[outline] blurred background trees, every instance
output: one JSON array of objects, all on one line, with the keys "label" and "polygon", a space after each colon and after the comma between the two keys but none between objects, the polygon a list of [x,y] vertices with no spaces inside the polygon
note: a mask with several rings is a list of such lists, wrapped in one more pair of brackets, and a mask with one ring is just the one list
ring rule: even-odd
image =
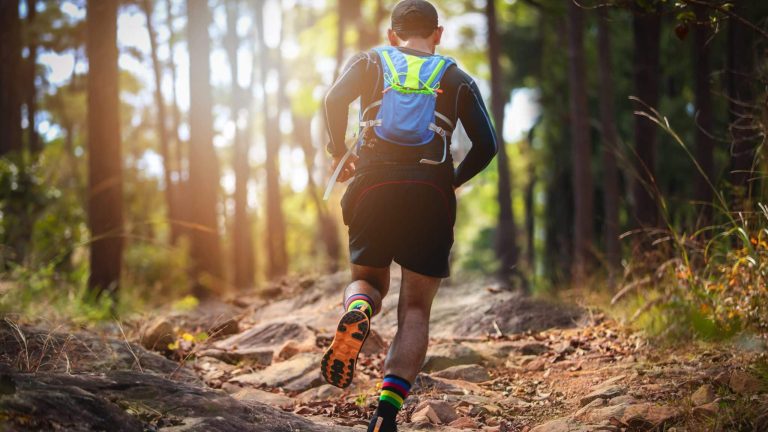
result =
[{"label": "blurred background trees", "polygon": [[[90,274],[91,293],[116,288],[147,303],[190,293],[200,297],[251,288],[287,275],[336,271],[346,264],[346,239],[338,208],[339,193],[326,204],[319,197],[329,166],[321,99],[348,57],[383,42],[393,1],[221,0],[7,0],[0,3],[0,264],[6,280],[19,280],[41,268],[50,269],[49,285],[85,286]],[[683,250],[689,265],[710,263],[714,256],[691,248],[743,224],[749,244],[764,197],[765,84],[766,6],[750,1],[690,0],[631,0],[575,3],[556,0],[435,0],[447,31],[440,52],[451,56],[478,81],[495,123],[501,151],[490,168],[459,190],[459,213],[453,259],[455,276],[497,275],[510,287],[540,292],[566,286],[623,286]],[[457,161],[471,144],[459,129],[452,148]]]}]

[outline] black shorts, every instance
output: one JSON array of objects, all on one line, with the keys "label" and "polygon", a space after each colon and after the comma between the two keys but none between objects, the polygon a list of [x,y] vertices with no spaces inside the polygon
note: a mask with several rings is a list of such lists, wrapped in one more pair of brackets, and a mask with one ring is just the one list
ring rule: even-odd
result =
[{"label": "black shorts", "polygon": [[393,260],[406,269],[428,276],[443,278],[449,276],[449,256],[453,241],[453,230],[456,212],[456,202],[452,184],[452,171],[427,167],[379,167],[358,173],[350,184],[341,201],[344,222],[349,228],[349,246],[351,263],[373,267],[388,267]]}]

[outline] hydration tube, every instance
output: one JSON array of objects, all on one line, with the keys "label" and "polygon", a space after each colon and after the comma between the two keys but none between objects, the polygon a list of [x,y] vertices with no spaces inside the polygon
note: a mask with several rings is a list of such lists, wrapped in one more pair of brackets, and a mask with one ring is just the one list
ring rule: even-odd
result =
[{"label": "hydration tube", "polygon": [[329,199],[338,177],[345,164],[348,159],[353,153],[356,146],[352,145],[347,151],[339,162],[330,179],[328,183],[322,200],[326,201]]}]

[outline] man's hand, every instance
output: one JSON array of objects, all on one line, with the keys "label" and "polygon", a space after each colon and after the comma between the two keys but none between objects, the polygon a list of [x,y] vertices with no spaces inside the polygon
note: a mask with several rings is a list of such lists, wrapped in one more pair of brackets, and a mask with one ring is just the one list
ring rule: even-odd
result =
[{"label": "man's hand", "polygon": [[[354,176],[356,168],[355,163],[359,157],[351,153],[345,162],[344,166],[341,170],[336,181],[342,183]],[[332,173],[339,164],[343,156],[334,156],[331,168],[330,168]]]}]

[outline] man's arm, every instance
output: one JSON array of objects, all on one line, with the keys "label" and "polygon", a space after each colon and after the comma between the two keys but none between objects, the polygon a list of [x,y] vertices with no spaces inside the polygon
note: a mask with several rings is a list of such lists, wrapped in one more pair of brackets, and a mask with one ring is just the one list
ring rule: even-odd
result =
[{"label": "man's arm", "polygon": [[345,138],[350,104],[361,95],[369,60],[367,53],[359,53],[350,59],[339,77],[325,96],[323,105],[327,128],[330,140],[328,144],[327,151],[337,159],[341,157],[347,150],[345,143]]},{"label": "man's arm", "polygon": [[460,86],[457,97],[458,116],[472,144],[471,148],[465,158],[456,169],[454,179],[454,187],[458,187],[469,180],[485,168],[496,154],[498,149],[494,129],[488,113],[475,83],[471,79]]}]

